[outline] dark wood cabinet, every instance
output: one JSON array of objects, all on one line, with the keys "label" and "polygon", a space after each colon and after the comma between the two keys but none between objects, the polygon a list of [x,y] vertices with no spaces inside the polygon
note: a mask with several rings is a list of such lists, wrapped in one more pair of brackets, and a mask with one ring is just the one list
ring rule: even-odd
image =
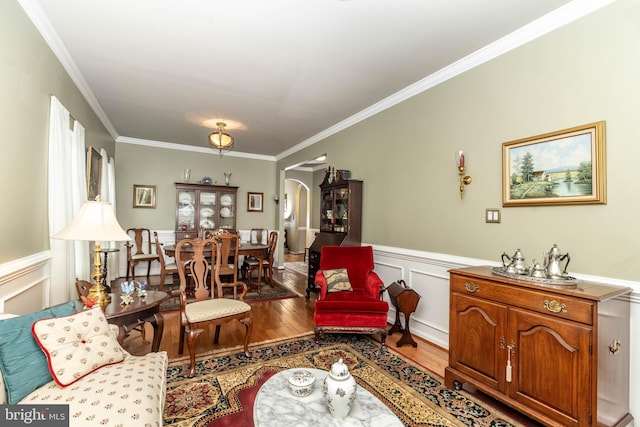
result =
[{"label": "dark wood cabinet", "polygon": [[[494,275],[488,266],[450,270],[450,332],[449,365],[444,373],[447,386],[458,388],[467,382],[493,397],[546,425],[563,426],[627,425],[633,418],[629,413],[629,302],[615,297],[631,292],[630,288],[582,282],[574,289],[543,287]],[[615,378],[616,386],[611,386],[611,378]]]},{"label": "dark wood cabinet", "polygon": [[320,229],[309,249],[308,262],[308,282],[306,294],[306,299],[310,298],[310,292],[315,290],[315,274],[319,270],[320,258],[320,251],[322,246],[359,246],[361,242],[362,196],[363,182],[359,180],[343,179],[341,174],[329,170],[320,186]]},{"label": "dark wood cabinet", "polygon": [[223,229],[231,231],[236,231],[237,187],[179,183],[175,183],[176,193],[175,238],[176,242],[186,238],[194,238],[202,235],[204,229]]}]

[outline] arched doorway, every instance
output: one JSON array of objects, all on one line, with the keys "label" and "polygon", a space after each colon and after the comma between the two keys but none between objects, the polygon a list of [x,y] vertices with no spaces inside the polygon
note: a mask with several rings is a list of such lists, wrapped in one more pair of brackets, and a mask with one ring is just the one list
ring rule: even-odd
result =
[{"label": "arched doorway", "polygon": [[291,179],[285,178],[284,193],[284,227],[286,239],[285,244],[285,249],[294,254],[303,254],[309,243],[310,214],[311,204],[309,187],[304,183],[296,179]]}]

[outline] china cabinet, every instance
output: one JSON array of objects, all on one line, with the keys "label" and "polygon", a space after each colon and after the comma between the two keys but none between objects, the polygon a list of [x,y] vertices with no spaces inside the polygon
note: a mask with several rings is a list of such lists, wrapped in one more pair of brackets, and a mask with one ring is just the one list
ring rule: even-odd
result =
[{"label": "china cabinet", "polygon": [[631,423],[633,419],[629,412],[629,346],[630,342],[629,303],[627,298],[616,298],[631,292],[630,288],[581,281],[575,287],[543,286],[495,275],[488,266],[450,270],[450,304],[449,365],[444,372],[446,385],[458,389],[467,383],[547,426],[623,426]]},{"label": "china cabinet", "polygon": [[176,242],[186,238],[194,238],[202,235],[204,229],[217,229],[236,230],[236,217],[237,187],[179,183],[175,183],[176,193],[175,236]]},{"label": "china cabinet", "polygon": [[320,251],[322,246],[359,246],[361,242],[362,194],[363,182],[359,180],[345,179],[343,174],[332,170],[328,170],[320,187],[320,229],[309,249],[308,262],[308,282],[306,296],[308,300],[311,291],[315,290],[315,274],[319,270],[320,260]]}]

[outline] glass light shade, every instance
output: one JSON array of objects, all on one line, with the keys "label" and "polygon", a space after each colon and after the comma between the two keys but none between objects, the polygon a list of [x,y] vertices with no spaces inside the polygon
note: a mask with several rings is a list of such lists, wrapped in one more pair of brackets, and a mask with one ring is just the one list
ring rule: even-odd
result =
[{"label": "glass light shade", "polygon": [[466,161],[465,156],[463,151],[459,150],[460,151],[456,151],[454,156],[456,167],[460,167],[464,168],[466,165]]},{"label": "glass light shade", "polygon": [[225,132],[214,132],[209,135],[209,141],[212,146],[216,149],[229,149],[234,145],[234,140],[232,136]]},{"label": "glass light shade", "polygon": [[78,214],[71,223],[52,237],[56,239],[69,240],[92,241],[130,241],[131,239],[118,223],[110,203],[94,201],[85,201]]}]

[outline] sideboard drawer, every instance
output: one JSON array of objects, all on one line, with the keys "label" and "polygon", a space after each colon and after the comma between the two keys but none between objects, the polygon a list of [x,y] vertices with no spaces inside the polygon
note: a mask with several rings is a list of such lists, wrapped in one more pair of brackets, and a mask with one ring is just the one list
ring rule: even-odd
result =
[{"label": "sideboard drawer", "polygon": [[589,325],[593,324],[595,306],[592,301],[575,298],[543,290],[537,290],[510,284],[506,284],[455,275],[451,280],[451,290],[464,294],[471,294],[476,297],[512,305],[542,313],[556,316],[562,318],[583,323]]}]

